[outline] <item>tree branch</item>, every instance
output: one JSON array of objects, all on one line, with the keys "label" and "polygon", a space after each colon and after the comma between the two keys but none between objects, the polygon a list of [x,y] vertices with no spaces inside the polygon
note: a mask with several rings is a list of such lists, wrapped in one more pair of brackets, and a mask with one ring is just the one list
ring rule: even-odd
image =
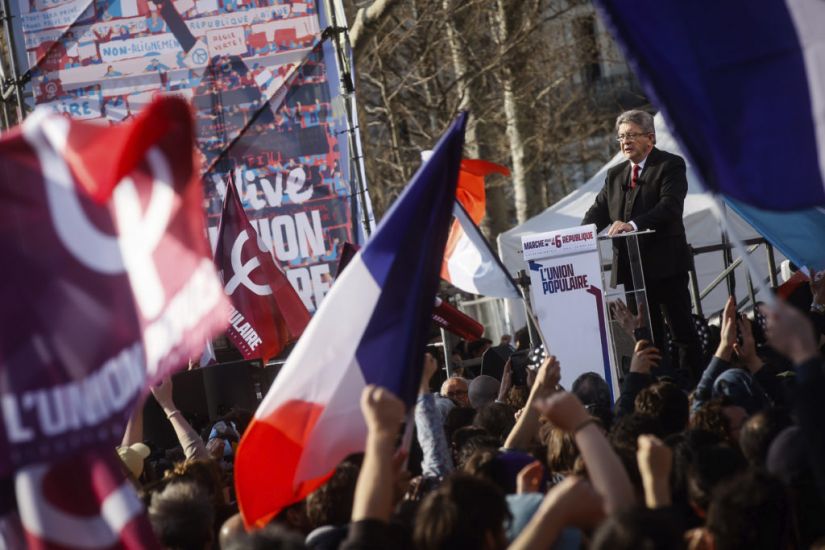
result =
[{"label": "tree branch", "polygon": [[368,6],[360,8],[356,14],[355,19],[350,28],[349,36],[354,55],[356,56],[366,43],[367,31],[377,25],[381,20],[395,5],[399,3],[399,0],[376,0]]}]

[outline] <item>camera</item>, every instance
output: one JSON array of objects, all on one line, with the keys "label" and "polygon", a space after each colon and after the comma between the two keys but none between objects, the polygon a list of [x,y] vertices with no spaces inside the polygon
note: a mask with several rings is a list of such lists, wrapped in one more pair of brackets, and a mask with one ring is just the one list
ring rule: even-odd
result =
[{"label": "camera", "polygon": [[514,386],[527,386],[527,369],[534,370],[538,368],[546,356],[543,345],[531,350],[514,351],[507,345],[501,345],[490,348],[484,355],[482,361],[481,373],[501,380],[507,359],[511,360],[512,380]]}]

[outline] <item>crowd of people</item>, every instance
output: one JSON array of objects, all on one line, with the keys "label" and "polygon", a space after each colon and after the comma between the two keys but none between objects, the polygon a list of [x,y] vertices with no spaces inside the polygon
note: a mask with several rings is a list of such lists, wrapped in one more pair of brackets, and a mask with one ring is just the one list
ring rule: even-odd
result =
[{"label": "crowd of people", "polygon": [[[142,442],[139,416],[131,421],[119,454],[143,496],[156,534],[166,549],[244,548],[383,549],[611,548],[788,549],[825,547],[825,415],[819,401],[825,392],[825,362],[822,355],[825,330],[825,277],[812,276],[800,308],[782,300],[766,312],[767,331],[738,311],[731,297],[721,315],[717,347],[695,384],[673,376],[669,356],[639,338],[619,396],[613,396],[603,378],[590,372],[565,389],[558,385],[564,364],[550,354],[537,369],[529,369],[525,383],[514,383],[512,364],[506,363],[500,378],[487,375],[447,377],[434,352],[425,353],[421,384],[414,411],[415,439],[408,450],[399,441],[408,412],[403,402],[383,387],[366,387],[360,404],[368,429],[365,452],[344,459],[324,486],[279,513],[266,527],[245,531],[232,495],[232,455],[249,416],[236,412],[214,424],[205,424],[200,435],[174,405],[170,382],[152,390],[178,437],[182,461],[165,463],[165,472],[146,459],[150,451]],[[463,350],[467,358],[492,344],[482,341]]]}]

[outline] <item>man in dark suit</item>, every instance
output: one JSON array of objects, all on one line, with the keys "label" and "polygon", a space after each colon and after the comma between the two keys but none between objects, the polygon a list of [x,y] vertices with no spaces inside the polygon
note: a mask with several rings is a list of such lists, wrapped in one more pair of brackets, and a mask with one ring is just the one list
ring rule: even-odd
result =
[{"label": "man in dark suit", "polygon": [[[638,237],[650,315],[650,322],[656,346],[662,349],[665,341],[663,315],[667,318],[673,340],[678,347],[680,366],[688,368],[694,375],[702,370],[700,352],[691,317],[691,302],[688,290],[688,272],[691,260],[683,223],[683,207],[687,191],[686,166],[682,157],[657,149],[653,116],[643,111],[634,110],[623,113],[617,118],[616,127],[622,152],[627,160],[609,169],[604,186],[583,219],[582,224],[595,223],[599,231],[609,226],[608,236],[639,230],[653,229],[656,233]],[[627,239],[615,239],[611,285],[624,284],[626,290],[632,290],[633,286],[626,244]]]}]

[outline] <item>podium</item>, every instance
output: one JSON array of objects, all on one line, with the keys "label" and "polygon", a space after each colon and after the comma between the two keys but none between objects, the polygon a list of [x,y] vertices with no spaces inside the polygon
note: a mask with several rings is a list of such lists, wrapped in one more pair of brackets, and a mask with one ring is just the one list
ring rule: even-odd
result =
[{"label": "podium", "polygon": [[[611,289],[607,283],[604,288],[608,289],[605,296],[608,307],[609,319],[613,319],[608,324],[613,344],[612,349],[613,360],[621,378],[628,372],[635,345],[634,333],[651,342],[651,345],[662,345],[655,342],[650,324],[650,314],[643,268],[639,247],[638,237],[655,233],[652,229],[599,237],[599,243],[611,242],[614,251],[623,246],[627,256],[632,288],[621,286]],[[622,317],[629,320],[626,327],[622,322]],[[603,278],[607,275],[603,270]],[[621,310],[625,310],[624,317]]]},{"label": "podium", "polygon": [[[531,304],[544,340],[561,364],[561,384],[569,390],[574,380],[583,373],[596,372],[606,380],[611,389],[614,402],[619,394],[620,382],[633,351],[633,335],[624,333],[618,322],[612,320],[611,309],[629,310],[635,322],[637,312],[641,312],[638,329],[649,332],[649,316],[644,278],[637,238],[653,231],[625,233],[610,237],[597,237],[596,225],[588,225],[522,237],[523,256],[529,268]],[[630,290],[611,289],[605,280],[600,242],[607,241],[618,246],[626,246],[633,286]]]}]

